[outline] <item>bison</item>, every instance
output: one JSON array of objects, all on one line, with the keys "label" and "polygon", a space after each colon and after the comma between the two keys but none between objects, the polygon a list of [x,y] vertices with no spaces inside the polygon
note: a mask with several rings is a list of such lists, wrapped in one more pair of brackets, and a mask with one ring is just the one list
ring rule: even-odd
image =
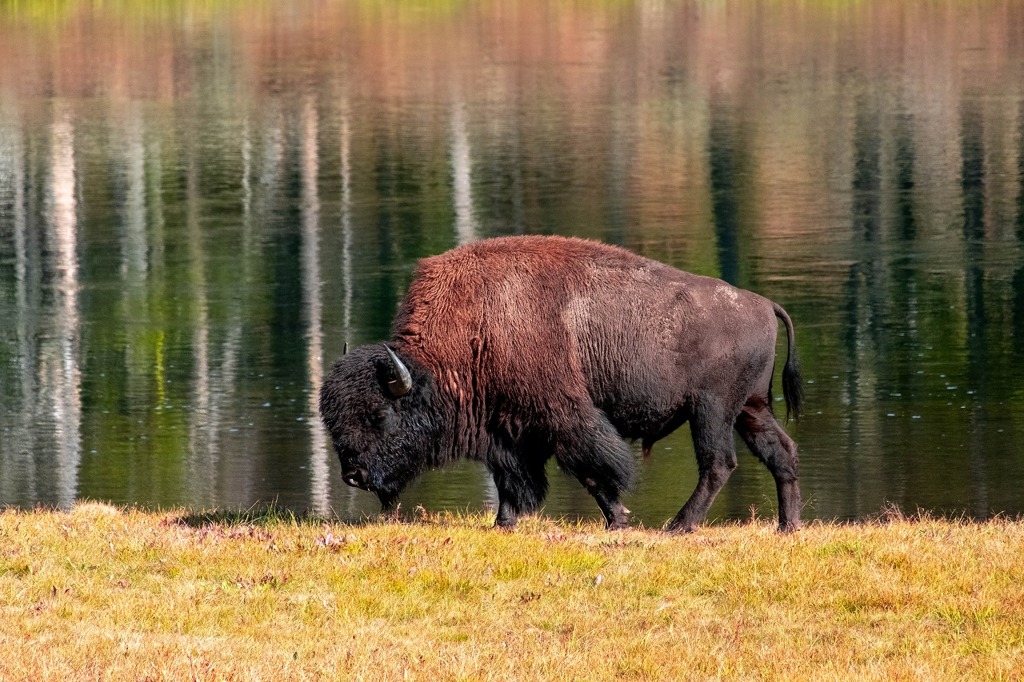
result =
[{"label": "bison", "polygon": [[626,527],[629,513],[619,498],[633,480],[637,459],[625,440],[640,441],[646,455],[654,443],[689,421],[699,470],[698,486],[666,528],[688,533],[704,520],[709,507],[737,464],[733,428],[770,471],[777,486],[780,531],[793,531],[801,525],[796,446],[774,417],[771,395],[778,317],[788,333],[788,352],[781,379],[788,415],[797,416],[803,399],[791,319],[777,303],[714,278],[687,273],[621,248],[587,240],[552,236],[523,236],[482,240],[421,261],[394,321],[390,341],[357,347],[335,362],[320,391],[320,413],[340,460],[346,484],[377,494],[384,510],[392,508],[403,488],[422,471],[464,456],[487,464],[498,492],[497,526],[513,527],[519,515],[537,510],[547,491],[545,464],[552,457],[593,495],[610,529]]}]

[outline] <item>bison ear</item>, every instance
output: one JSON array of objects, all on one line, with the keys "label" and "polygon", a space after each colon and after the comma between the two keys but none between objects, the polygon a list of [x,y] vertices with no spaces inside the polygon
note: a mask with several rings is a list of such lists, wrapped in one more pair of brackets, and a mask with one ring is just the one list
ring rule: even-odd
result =
[{"label": "bison ear", "polygon": [[392,397],[397,398],[401,397],[409,393],[412,388],[412,380],[410,372],[405,365],[391,349],[387,345],[383,345],[391,361],[392,377],[387,383],[388,389]]}]

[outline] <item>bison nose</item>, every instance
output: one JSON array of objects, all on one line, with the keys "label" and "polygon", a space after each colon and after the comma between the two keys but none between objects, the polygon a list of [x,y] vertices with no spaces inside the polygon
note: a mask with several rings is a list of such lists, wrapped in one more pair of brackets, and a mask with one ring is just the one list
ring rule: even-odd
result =
[{"label": "bison nose", "polygon": [[368,474],[367,470],[361,467],[356,467],[358,468],[343,471],[343,481],[350,486],[366,490]]}]

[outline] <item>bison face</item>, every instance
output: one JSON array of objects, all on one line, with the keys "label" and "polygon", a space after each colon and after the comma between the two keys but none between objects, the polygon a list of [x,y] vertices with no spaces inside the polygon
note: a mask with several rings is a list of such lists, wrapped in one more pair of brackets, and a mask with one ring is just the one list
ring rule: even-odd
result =
[{"label": "bison face", "polygon": [[320,393],[320,415],[330,434],[341,464],[343,480],[348,485],[375,493],[385,510],[391,508],[406,485],[427,467],[437,442],[436,421],[430,406],[430,378],[416,368],[412,371],[391,349],[382,344],[357,348],[339,359],[322,385]]}]

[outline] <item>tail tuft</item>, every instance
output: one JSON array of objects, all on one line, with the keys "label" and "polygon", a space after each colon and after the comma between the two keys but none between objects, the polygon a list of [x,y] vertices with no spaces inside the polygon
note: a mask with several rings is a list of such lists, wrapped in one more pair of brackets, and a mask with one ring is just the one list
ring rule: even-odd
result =
[{"label": "tail tuft", "polygon": [[782,378],[783,393],[787,407],[786,420],[792,419],[796,422],[802,414],[804,395],[801,375],[799,366],[796,360],[795,354],[791,354],[784,366]]},{"label": "tail tuft", "polygon": [[773,302],[774,314],[783,322],[787,332],[787,357],[782,374],[783,393],[787,408],[786,420],[792,419],[796,422],[802,413],[804,397],[802,379],[796,353],[795,334],[793,325],[789,316],[781,306]]}]

